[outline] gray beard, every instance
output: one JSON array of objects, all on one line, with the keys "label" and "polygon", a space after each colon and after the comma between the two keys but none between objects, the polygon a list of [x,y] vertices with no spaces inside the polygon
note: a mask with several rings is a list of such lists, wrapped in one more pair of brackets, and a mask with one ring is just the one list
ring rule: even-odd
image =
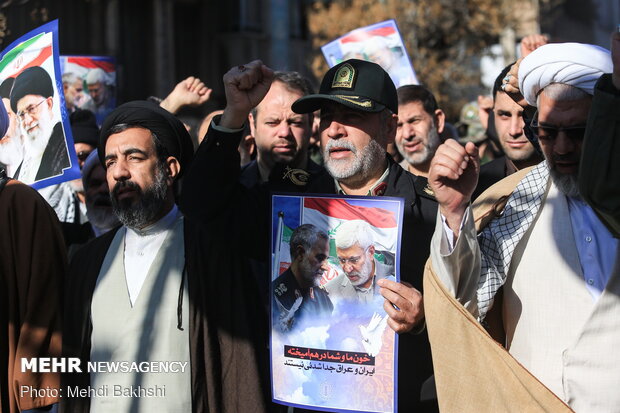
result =
[{"label": "gray beard", "polygon": [[397,145],[400,152],[408,163],[415,166],[422,165],[430,161],[433,157],[438,147],[441,143],[441,141],[436,127],[433,125],[428,135],[428,140],[421,153],[410,155],[406,154],[402,145],[402,140],[401,144]]},{"label": "gray beard", "polygon": [[118,225],[120,223],[117,217],[110,208],[89,207],[86,214],[91,224],[92,225],[102,232],[106,232]]},{"label": "gray beard", "polygon": [[565,195],[571,197],[576,197],[580,198],[580,194],[578,184],[578,174],[572,174],[568,175],[564,174],[561,174],[551,168],[549,169],[551,178],[554,184],[558,189],[561,192]]},{"label": "gray beard", "polygon": [[304,256],[299,265],[300,270],[302,278],[312,285],[318,287],[320,284],[321,276],[314,273],[307,262],[308,254],[304,254]]},{"label": "gray beard", "polygon": [[355,282],[350,281],[352,285],[356,288],[364,284],[368,281],[371,276],[372,269],[372,265],[373,261],[366,258],[365,262],[360,270],[361,271],[353,271],[349,274],[352,275],[358,276],[361,278]]},{"label": "gray beard", "polygon": [[[346,180],[355,176],[357,181],[362,181],[368,178],[373,170],[378,165],[385,159],[385,151],[373,138],[368,145],[361,150],[359,155],[354,145],[350,141],[330,140],[324,150],[325,167],[333,178],[340,180]],[[349,160],[334,160],[329,157],[329,149],[335,146],[348,148],[353,154],[355,159]]]}]

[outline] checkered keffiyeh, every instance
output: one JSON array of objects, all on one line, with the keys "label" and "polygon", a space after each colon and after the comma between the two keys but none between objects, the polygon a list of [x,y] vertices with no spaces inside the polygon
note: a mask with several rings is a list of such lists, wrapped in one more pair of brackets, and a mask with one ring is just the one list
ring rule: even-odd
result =
[{"label": "checkered keffiyeh", "polygon": [[477,293],[479,313],[479,321],[483,320],[493,303],[494,297],[499,289],[505,282],[515,248],[537,215],[545,195],[549,178],[549,171],[546,161],[543,161],[530,172],[521,181],[510,196],[500,217],[491,221],[477,237],[481,252],[481,271]]}]

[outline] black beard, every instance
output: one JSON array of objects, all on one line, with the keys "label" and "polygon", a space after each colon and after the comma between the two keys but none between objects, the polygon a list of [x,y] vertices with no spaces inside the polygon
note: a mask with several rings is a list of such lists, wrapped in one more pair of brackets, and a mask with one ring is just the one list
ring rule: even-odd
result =
[{"label": "black beard", "polygon": [[[133,229],[141,229],[153,223],[161,211],[166,201],[167,190],[165,170],[158,166],[155,176],[155,182],[143,191],[135,182],[127,180],[117,182],[110,194],[113,211],[123,225]],[[128,198],[121,201],[118,200],[118,191],[123,188],[130,188],[134,190],[138,193],[138,201]]]}]

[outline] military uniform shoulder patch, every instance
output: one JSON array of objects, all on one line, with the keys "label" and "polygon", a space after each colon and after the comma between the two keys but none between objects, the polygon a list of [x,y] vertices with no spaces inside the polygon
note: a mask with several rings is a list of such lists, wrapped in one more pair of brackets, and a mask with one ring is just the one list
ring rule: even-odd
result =
[{"label": "military uniform shoulder patch", "polygon": [[280,283],[279,286],[274,289],[274,293],[279,297],[286,293],[288,289],[284,283]]},{"label": "military uniform shoulder patch", "polygon": [[299,186],[304,186],[308,183],[310,175],[308,172],[302,169],[294,169],[287,166],[285,169],[283,178],[284,180],[289,179],[294,185]]},{"label": "military uniform shoulder patch", "polygon": [[347,63],[340,67],[334,76],[331,87],[334,88],[345,88],[352,89],[356,73],[354,67]]},{"label": "military uniform shoulder patch", "polygon": [[423,190],[425,193],[433,197],[435,197],[435,193],[434,192],[428,183],[427,183]]}]

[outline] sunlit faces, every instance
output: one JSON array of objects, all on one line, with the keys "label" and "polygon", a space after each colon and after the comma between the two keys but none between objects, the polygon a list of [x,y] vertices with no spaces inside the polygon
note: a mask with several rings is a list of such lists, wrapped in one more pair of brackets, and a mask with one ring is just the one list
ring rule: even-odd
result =
[{"label": "sunlit faces", "polygon": [[292,111],[291,104],[303,96],[302,92],[287,88],[284,83],[276,81],[271,86],[266,96],[257,107],[255,119],[251,114],[250,124],[257,148],[259,162],[263,163],[270,168],[276,163],[291,163],[296,166],[301,165],[305,160],[310,136],[312,132],[312,126],[310,118],[311,114],[298,114]]},{"label": "sunlit faces", "polygon": [[591,96],[573,100],[558,101],[548,97],[543,91],[539,96],[537,121],[539,126],[538,135],[541,148],[549,166],[552,179],[558,188],[568,196],[578,196],[577,179],[583,139],[583,134],[579,136],[569,136],[566,131],[560,130],[555,137],[545,132],[545,127],[553,128],[568,128],[578,126],[585,126],[591,105]]},{"label": "sunlit faces", "polygon": [[123,224],[131,228],[142,228],[154,222],[161,217],[173,200],[171,189],[174,179],[180,170],[177,159],[170,157],[164,163],[158,159],[154,143],[149,130],[137,127],[133,127],[111,135],[106,142],[105,153],[106,177],[115,214]]},{"label": "sunlit faces", "polygon": [[319,237],[313,246],[309,251],[305,251],[301,256],[301,260],[299,264],[300,274],[302,278],[309,282],[310,284],[318,286],[321,278],[327,269],[327,259],[329,255],[329,240]]},{"label": "sunlit faces", "polygon": [[385,167],[385,157],[387,144],[393,141],[396,130],[396,116],[386,113],[371,113],[358,111],[335,103],[327,103],[321,110],[320,130],[325,166],[330,174],[336,179],[351,182],[364,182],[374,175],[383,171]]},{"label": "sunlit faces", "polygon": [[[422,165],[430,162],[441,142],[437,125],[433,116],[424,110],[422,103],[418,100],[399,105],[398,124],[395,143],[398,149],[408,163],[415,166]],[[441,121],[443,126],[443,113],[441,113]]]},{"label": "sunlit faces", "polygon": [[504,92],[498,91],[495,96],[493,112],[495,125],[501,146],[507,158],[512,161],[519,168],[523,167],[520,164],[535,163],[538,159],[538,154],[523,132],[524,125],[523,114],[523,108],[518,104]]},{"label": "sunlit faces", "polygon": [[337,256],[341,266],[345,274],[353,286],[359,286],[367,289],[372,283],[372,276],[374,272],[374,246],[369,246],[368,248],[364,249],[357,243],[348,248],[337,248]]},{"label": "sunlit faces", "polygon": [[26,95],[17,101],[17,118],[24,136],[29,139],[28,146],[38,146],[45,148],[53,127],[53,114],[52,110],[53,102],[53,97],[46,98],[39,95]]}]

